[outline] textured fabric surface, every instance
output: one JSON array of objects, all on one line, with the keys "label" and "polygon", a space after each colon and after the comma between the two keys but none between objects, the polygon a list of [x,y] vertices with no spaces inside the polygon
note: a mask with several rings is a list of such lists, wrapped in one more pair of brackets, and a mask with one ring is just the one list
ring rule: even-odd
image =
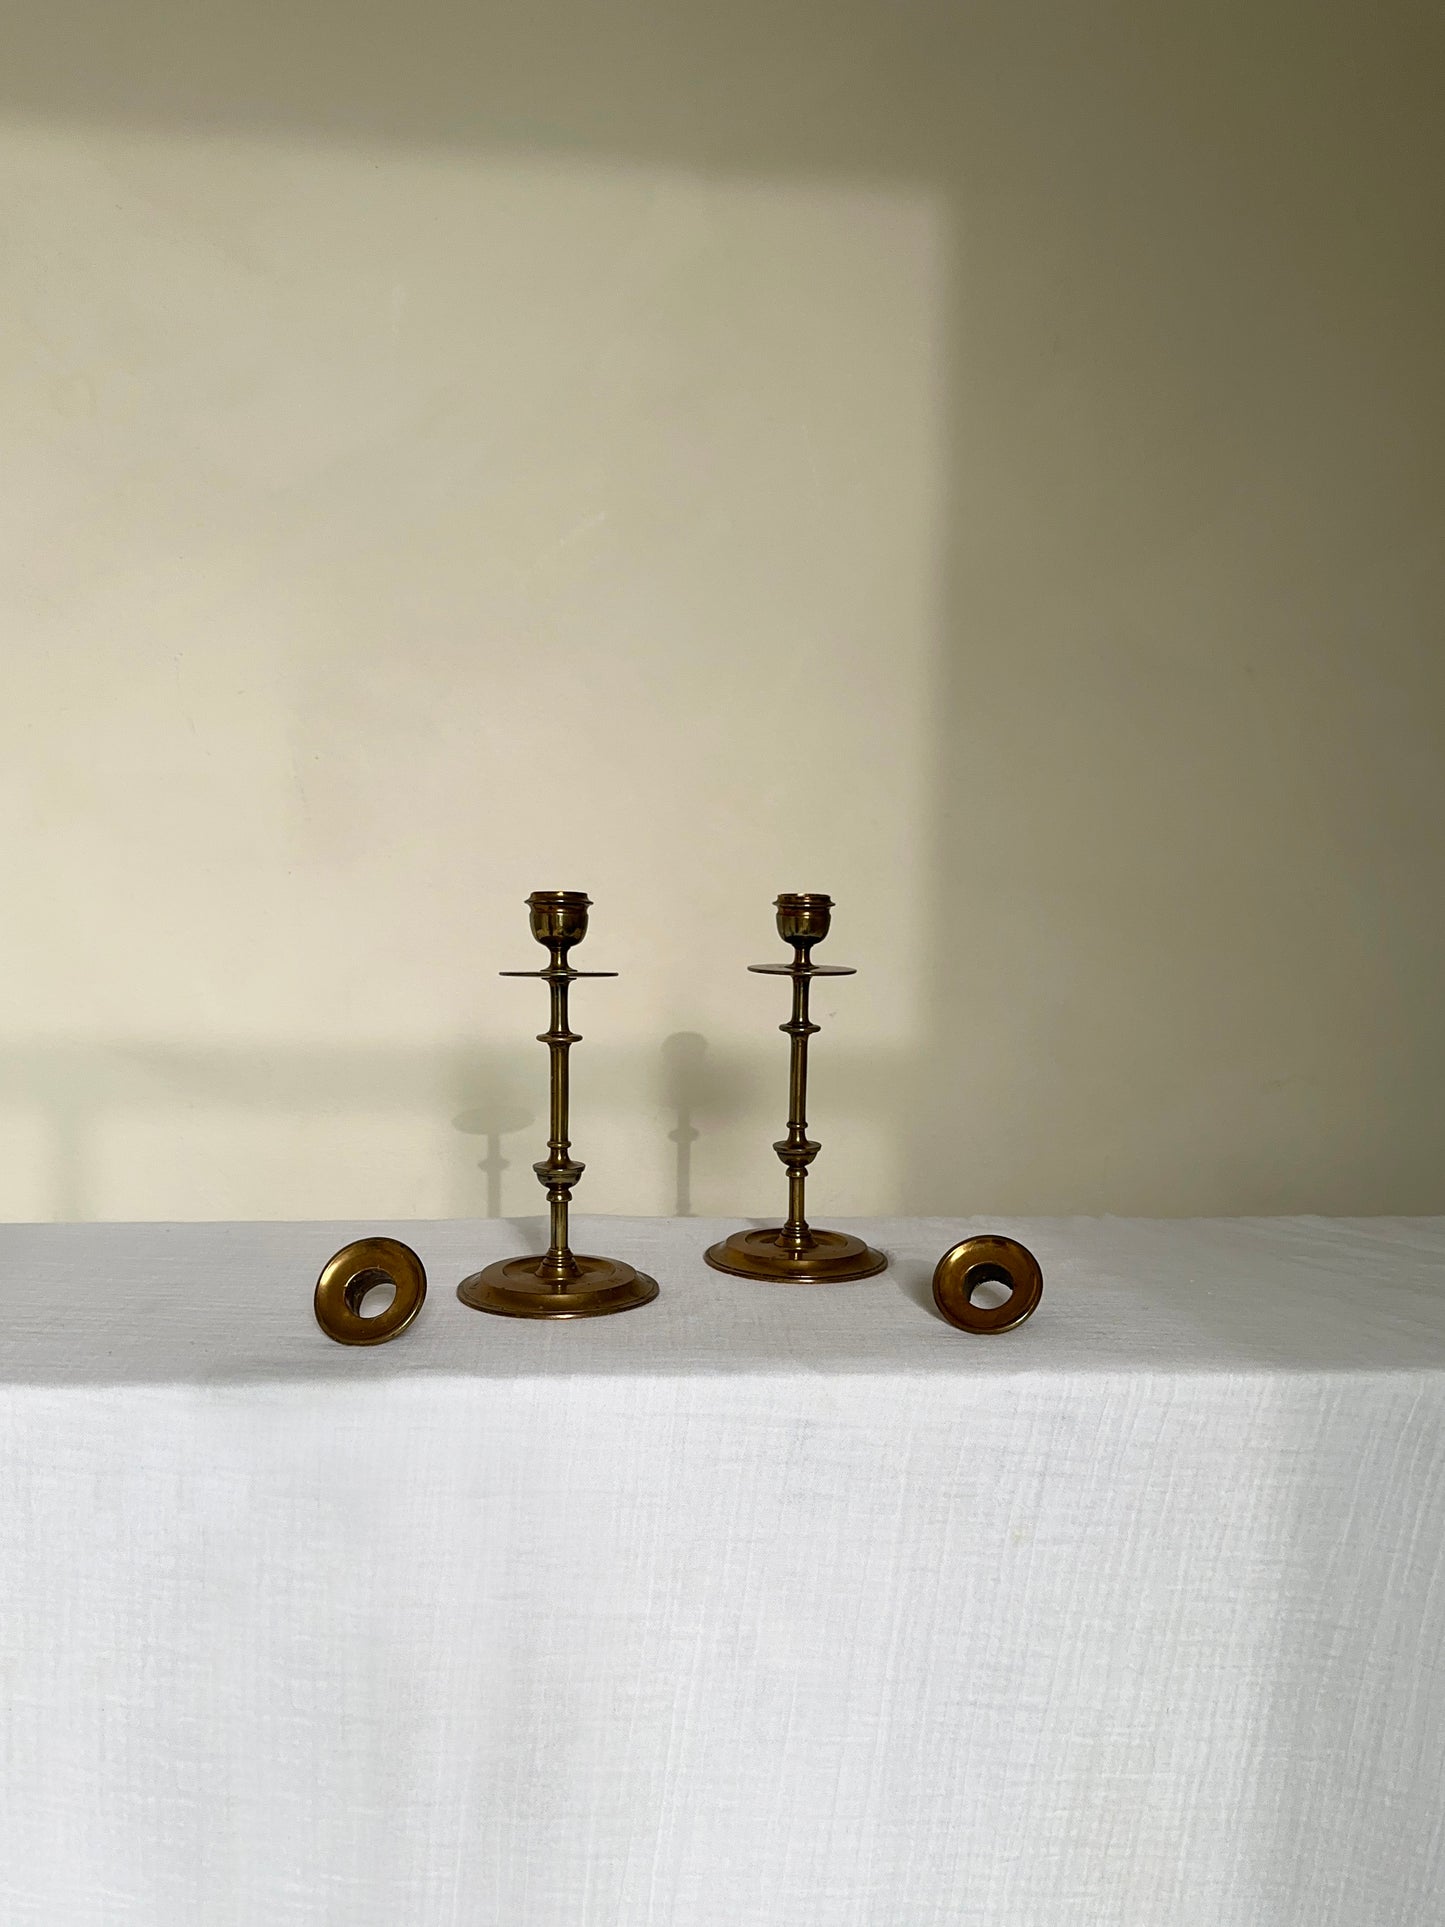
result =
[{"label": "textured fabric surface", "polygon": [[[633,1260],[660,1278],[658,1302],[617,1318],[543,1327],[470,1313],[452,1295],[463,1273],[530,1244],[538,1224],[11,1227],[0,1230],[0,1921],[14,1927],[913,1927],[1367,1927],[1439,1927],[1445,1905],[1445,1220],[995,1223],[1037,1250],[1047,1291],[1033,1322],[994,1340],[957,1334],[932,1313],[927,1278],[964,1221],[855,1223],[895,1261],[877,1280],[818,1289],[745,1284],[706,1271],[701,1249],[730,1224],[579,1219],[577,1245]],[[326,1256],[365,1229],[401,1235],[423,1255],[432,1292],[413,1330],[374,1351],[332,1347],[311,1321],[311,1287]]]}]

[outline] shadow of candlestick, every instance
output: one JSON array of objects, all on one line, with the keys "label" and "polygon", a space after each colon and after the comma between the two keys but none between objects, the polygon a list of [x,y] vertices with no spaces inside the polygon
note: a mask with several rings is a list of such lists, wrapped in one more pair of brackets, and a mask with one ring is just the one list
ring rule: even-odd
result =
[{"label": "shadow of candlestick", "polygon": [[536,1114],[513,1099],[503,1096],[468,1109],[451,1119],[453,1129],[463,1134],[485,1138],[486,1154],[476,1163],[486,1180],[486,1217],[495,1218],[502,1216],[502,1176],[512,1163],[502,1154],[502,1141],[536,1123]]},{"label": "shadow of candlestick", "polygon": [[693,1215],[692,1190],[692,1148],[702,1134],[694,1123],[696,1110],[705,1099],[704,1089],[707,1067],[707,1041],[698,1033],[682,1032],[670,1035],[662,1042],[662,1053],[667,1104],[676,1115],[676,1123],[668,1135],[675,1148],[675,1214],[681,1218]]}]

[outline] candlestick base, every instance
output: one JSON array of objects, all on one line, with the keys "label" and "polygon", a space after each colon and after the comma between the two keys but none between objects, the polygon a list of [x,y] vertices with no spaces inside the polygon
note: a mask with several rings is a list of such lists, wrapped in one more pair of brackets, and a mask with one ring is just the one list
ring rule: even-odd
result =
[{"label": "candlestick base", "polygon": [[854,1281],[872,1276],[887,1268],[888,1258],[853,1235],[824,1230],[810,1230],[811,1246],[798,1253],[781,1245],[782,1227],[738,1231],[706,1250],[706,1262],[715,1269],[736,1276],[762,1281],[813,1284]]},{"label": "candlestick base", "polygon": [[541,1275],[541,1256],[524,1256],[497,1262],[464,1280],[457,1288],[458,1299],[472,1308],[500,1315],[537,1319],[571,1319],[611,1314],[648,1303],[659,1294],[657,1281],[622,1262],[574,1253],[575,1276],[561,1289]]}]

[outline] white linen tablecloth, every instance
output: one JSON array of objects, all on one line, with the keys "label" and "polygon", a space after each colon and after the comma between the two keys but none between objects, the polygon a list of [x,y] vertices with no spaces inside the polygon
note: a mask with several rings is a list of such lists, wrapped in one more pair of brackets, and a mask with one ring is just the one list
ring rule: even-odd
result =
[{"label": "white linen tablecloth", "polygon": [[[754,1285],[708,1272],[701,1252],[728,1224],[577,1219],[576,1246],[631,1259],[661,1280],[656,1303],[615,1318],[546,1326],[477,1315],[452,1294],[463,1273],[534,1243],[538,1222],[11,1227],[0,1230],[0,1923],[12,1927],[703,1927],[1440,1927],[1445,1909],[1445,1220],[994,1223],[1039,1253],[1047,1292],[1034,1321],[1002,1338],[970,1338],[938,1320],[927,1294],[932,1262],[973,1224],[952,1220],[853,1223],[895,1258],[879,1279],[823,1288]],[[363,1229],[405,1237],[428,1265],[430,1299],[410,1332],[375,1350],[336,1348],[314,1326],[310,1293],[323,1260]]]}]

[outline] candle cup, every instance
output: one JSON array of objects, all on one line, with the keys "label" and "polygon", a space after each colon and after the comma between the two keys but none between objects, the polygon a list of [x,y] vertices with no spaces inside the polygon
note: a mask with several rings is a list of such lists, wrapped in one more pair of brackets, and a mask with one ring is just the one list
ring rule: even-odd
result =
[{"label": "candle cup", "polygon": [[786,893],[775,899],[776,923],[779,936],[806,959],[814,944],[827,937],[831,924],[832,898],[816,893]]}]

